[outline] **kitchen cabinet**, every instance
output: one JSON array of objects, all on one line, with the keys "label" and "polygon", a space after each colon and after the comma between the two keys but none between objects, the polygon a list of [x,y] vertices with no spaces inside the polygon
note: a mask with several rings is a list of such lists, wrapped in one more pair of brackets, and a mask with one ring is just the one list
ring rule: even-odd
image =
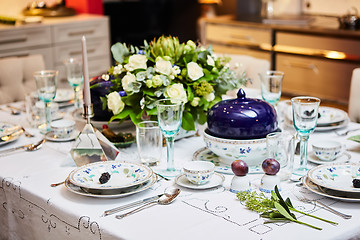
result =
[{"label": "kitchen cabinet", "polygon": [[69,87],[66,78],[65,68],[63,61],[71,57],[81,57],[81,37],[85,35],[87,42],[87,51],[90,77],[96,76],[108,70],[111,65],[110,45],[109,22],[108,17],[104,16],[83,14],[77,16],[53,18],[45,18],[41,24],[27,25],[17,25],[13,26],[5,25],[0,25],[0,57],[19,56],[24,56],[34,54],[39,54],[43,55],[47,69],[54,69],[59,70],[59,87]]},{"label": "kitchen cabinet", "polygon": [[317,25],[300,26],[282,25],[270,25],[261,23],[245,22],[237,21],[228,16],[224,16],[211,19],[203,19],[200,27],[202,44],[213,45],[214,51],[220,53],[243,54],[269,60],[271,63],[271,68],[275,70],[285,71],[285,75],[283,83],[283,94],[288,96],[303,95],[310,95],[319,97],[323,100],[327,100],[346,105],[348,102],[350,87],[351,76],[353,69],[360,66],[360,31],[341,30],[336,27],[321,26]]}]

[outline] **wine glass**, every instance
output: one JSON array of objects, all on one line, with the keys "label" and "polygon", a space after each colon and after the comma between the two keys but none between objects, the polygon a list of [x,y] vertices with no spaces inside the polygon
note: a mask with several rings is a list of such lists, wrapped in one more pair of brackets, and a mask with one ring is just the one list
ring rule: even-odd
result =
[{"label": "wine glass", "polygon": [[45,128],[40,132],[45,133],[50,131],[51,115],[51,103],[55,97],[56,91],[56,85],[57,81],[58,71],[54,70],[41,70],[43,71],[38,71],[33,74],[33,75],[35,79],[37,88],[38,96],[40,100],[44,102],[45,106],[45,117],[46,121],[45,124]]},{"label": "wine glass", "polygon": [[281,94],[282,82],[284,75],[284,73],[280,71],[266,71],[264,75],[260,74],[261,86],[261,93],[263,100],[264,100],[269,103],[275,107],[279,100],[280,100]]},{"label": "wine glass", "polygon": [[64,62],[64,63],[66,67],[67,78],[68,82],[73,89],[74,91],[74,104],[75,108],[80,108],[81,106],[80,102],[79,95],[83,81],[83,79],[82,60],[78,58],[71,58],[65,61]]},{"label": "wine glass", "polygon": [[179,174],[181,171],[174,169],[174,140],[176,135],[179,131],[181,126],[183,110],[183,102],[174,102],[169,99],[162,99],[157,101],[157,110],[158,120],[159,126],[164,136],[166,141],[167,151],[167,169],[162,173],[168,177],[173,177]]},{"label": "wine glass", "polygon": [[300,164],[299,168],[294,170],[294,174],[302,176],[306,174],[308,170],[307,165],[307,154],[308,140],[310,135],[314,130],[316,126],[318,117],[318,110],[320,103],[320,99],[315,97],[302,96],[298,97],[291,98],[292,107],[293,111],[293,124],[295,128],[300,139]]}]

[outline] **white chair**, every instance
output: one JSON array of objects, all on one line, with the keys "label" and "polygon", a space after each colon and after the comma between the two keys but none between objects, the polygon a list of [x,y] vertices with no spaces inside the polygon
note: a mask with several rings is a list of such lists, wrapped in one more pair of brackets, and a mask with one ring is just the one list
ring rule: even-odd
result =
[{"label": "white chair", "polygon": [[355,68],[352,73],[349,101],[348,113],[351,120],[352,121],[356,122],[360,122],[360,68]]},{"label": "white chair", "polygon": [[[223,56],[228,56],[232,59],[229,64],[231,69],[238,71],[241,73],[245,71],[247,77],[251,79],[251,84],[249,81],[244,89],[247,97],[256,98],[261,94],[260,87],[260,79],[259,75],[269,70],[270,70],[270,62],[264,59],[256,58],[251,56],[235,54],[223,54]],[[227,96],[232,98],[236,98],[238,90],[231,90],[233,91],[228,91]]]},{"label": "white chair", "polygon": [[0,104],[2,104],[24,100],[26,94],[36,90],[36,84],[32,74],[36,71],[45,70],[45,65],[44,60],[42,55],[31,55],[23,57],[12,57],[0,58]]}]

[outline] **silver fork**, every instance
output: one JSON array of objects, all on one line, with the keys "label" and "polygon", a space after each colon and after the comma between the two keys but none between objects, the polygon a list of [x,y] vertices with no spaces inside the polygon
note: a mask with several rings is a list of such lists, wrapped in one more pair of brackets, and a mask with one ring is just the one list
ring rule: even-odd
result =
[{"label": "silver fork", "polygon": [[303,198],[299,198],[300,201],[313,204],[318,205],[316,204],[320,205],[327,210],[345,219],[349,219],[353,217],[352,216],[347,214],[342,213],[332,208],[317,200],[311,200],[304,197]]},{"label": "silver fork", "polygon": [[344,132],[342,133],[338,133],[336,130],[335,133],[339,136],[345,136],[351,132],[360,130],[360,128],[356,128],[358,129],[351,129]]}]

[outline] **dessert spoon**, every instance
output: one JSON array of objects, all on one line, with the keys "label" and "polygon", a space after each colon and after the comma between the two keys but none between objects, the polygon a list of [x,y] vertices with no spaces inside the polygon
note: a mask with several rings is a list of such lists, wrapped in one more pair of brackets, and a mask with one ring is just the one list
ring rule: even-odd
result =
[{"label": "dessert spoon", "polygon": [[43,144],[45,141],[45,139],[40,140],[39,142],[25,145],[1,151],[0,154],[4,154],[12,152],[17,150],[24,149],[26,151],[35,151],[41,148]]},{"label": "dessert spoon", "polygon": [[137,212],[143,209],[148,206],[157,204],[164,205],[170,204],[178,196],[180,192],[180,189],[176,189],[174,193],[170,195],[166,195],[166,194],[163,195],[157,200],[152,201],[145,204],[133,210],[123,214],[118,215],[114,216],[118,219],[121,219],[132,214]]}]

